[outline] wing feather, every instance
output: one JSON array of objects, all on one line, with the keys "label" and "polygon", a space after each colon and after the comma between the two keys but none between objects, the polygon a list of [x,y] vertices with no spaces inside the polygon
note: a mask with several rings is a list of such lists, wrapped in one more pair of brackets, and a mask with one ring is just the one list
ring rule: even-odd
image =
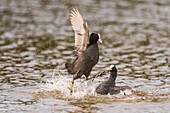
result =
[{"label": "wing feather", "polygon": [[72,27],[75,33],[75,47],[77,52],[81,51],[85,51],[87,47],[87,46],[89,43],[89,33],[87,23],[84,22],[82,17],[78,10],[76,9],[78,8],[72,8],[70,11],[69,15],[69,19],[72,25]]}]

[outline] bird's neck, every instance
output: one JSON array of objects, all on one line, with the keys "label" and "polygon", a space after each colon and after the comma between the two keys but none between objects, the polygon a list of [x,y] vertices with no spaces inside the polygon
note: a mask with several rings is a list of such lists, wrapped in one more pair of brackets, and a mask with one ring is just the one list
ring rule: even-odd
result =
[{"label": "bird's neck", "polygon": [[87,47],[94,45],[97,45],[98,48],[97,42],[94,42],[89,44],[88,45]]},{"label": "bird's neck", "polygon": [[117,72],[111,72],[110,75],[109,80],[111,81],[115,81],[117,76]]}]

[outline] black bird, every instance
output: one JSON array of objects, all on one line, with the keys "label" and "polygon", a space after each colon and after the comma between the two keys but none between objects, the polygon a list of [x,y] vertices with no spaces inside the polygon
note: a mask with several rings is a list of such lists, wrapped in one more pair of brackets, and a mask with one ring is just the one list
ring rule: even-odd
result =
[{"label": "black bird", "polygon": [[120,91],[129,90],[127,89],[132,90],[129,86],[116,86],[115,79],[116,81],[117,73],[117,68],[113,65],[111,65],[107,70],[111,71],[110,72],[110,76],[108,80],[101,83],[97,86],[95,92],[99,94],[105,95],[110,94],[111,95],[120,93]]},{"label": "black bird", "polygon": [[91,71],[94,66],[98,63],[99,59],[99,50],[97,42],[99,42],[98,41],[102,43],[102,41],[99,34],[93,33],[92,32],[89,38],[89,33],[87,23],[84,22],[82,17],[77,9],[78,8],[72,8],[70,11],[69,15],[69,19],[72,25],[72,27],[75,33],[75,49],[73,53],[75,57],[75,59],[71,62],[67,62],[65,65],[66,69],[67,67],[68,73],[69,73],[73,75],[72,83],[70,88],[70,92],[72,92],[73,87],[74,83],[74,79],[75,80],[79,78],[83,75],[85,75],[87,79],[90,74]]}]

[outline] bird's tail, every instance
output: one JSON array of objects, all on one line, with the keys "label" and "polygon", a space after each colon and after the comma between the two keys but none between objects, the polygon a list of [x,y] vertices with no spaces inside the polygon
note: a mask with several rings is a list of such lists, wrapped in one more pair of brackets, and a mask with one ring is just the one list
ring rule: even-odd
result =
[{"label": "bird's tail", "polygon": [[67,69],[69,73],[71,73],[72,65],[71,63],[67,62],[66,61],[65,66]]}]

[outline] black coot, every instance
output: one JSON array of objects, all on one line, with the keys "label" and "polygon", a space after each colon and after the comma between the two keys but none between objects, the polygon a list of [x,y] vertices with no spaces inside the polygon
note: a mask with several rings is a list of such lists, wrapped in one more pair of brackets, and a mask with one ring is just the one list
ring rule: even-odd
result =
[{"label": "black coot", "polygon": [[110,76],[108,80],[101,83],[97,86],[95,92],[99,94],[105,95],[110,94],[111,95],[120,93],[120,91],[123,91],[127,89],[132,90],[129,86],[116,86],[115,79],[116,81],[117,74],[117,70],[115,66],[113,65],[111,65],[107,70],[111,71],[110,72]]},{"label": "black coot", "polygon": [[72,83],[70,88],[70,92],[72,92],[73,87],[74,83],[74,80],[79,78],[83,75],[85,75],[87,79],[88,75],[89,76],[92,69],[98,62],[99,58],[99,50],[97,42],[99,42],[98,41],[102,43],[102,41],[99,34],[93,33],[92,33],[89,38],[89,33],[87,23],[84,22],[82,18],[82,17],[79,12],[76,8],[72,8],[70,11],[69,15],[69,19],[72,25],[72,27],[75,33],[75,49],[73,53],[74,53],[75,59],[71,62],[67,62],[65,65],[67,69],[70,74],[73,74],[73,78]]}]

